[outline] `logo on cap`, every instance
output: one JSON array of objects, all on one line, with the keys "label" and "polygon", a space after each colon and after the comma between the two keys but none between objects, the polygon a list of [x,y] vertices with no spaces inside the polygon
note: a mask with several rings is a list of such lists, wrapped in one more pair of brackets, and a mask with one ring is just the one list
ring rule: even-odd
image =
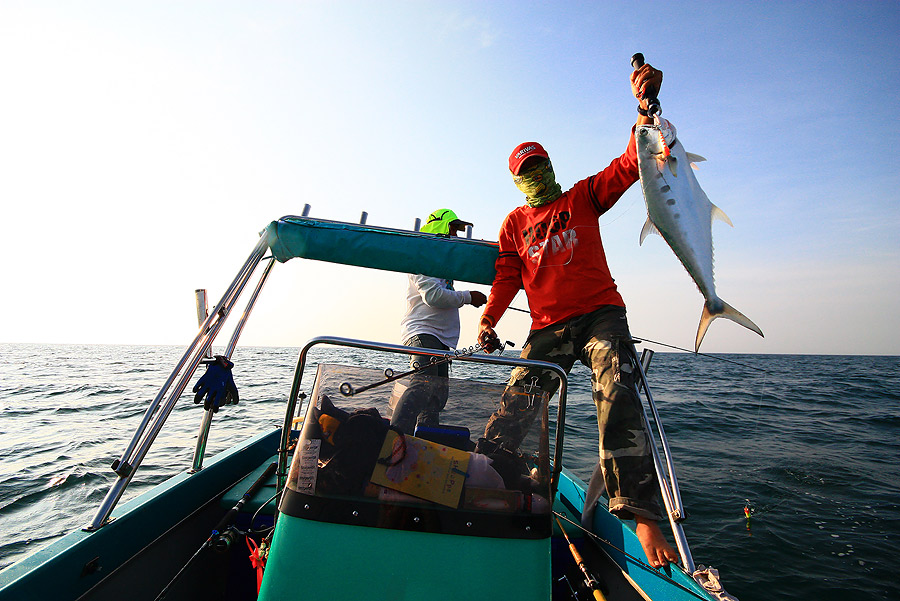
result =
[{"label": "logo on cap", "polygon": [[536,149],[536,145],[529,145],[519,150],[515,155],[515,159],[517,159],[526,154]]}]

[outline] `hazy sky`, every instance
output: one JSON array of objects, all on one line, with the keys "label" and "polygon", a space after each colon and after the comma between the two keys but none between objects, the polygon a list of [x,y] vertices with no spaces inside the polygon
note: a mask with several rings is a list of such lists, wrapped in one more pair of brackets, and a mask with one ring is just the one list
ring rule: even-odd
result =
[{"label": "hazy sky", "polygon": [[[448,207],[475,224],[474,237],[495,240],[503,217],[523,200],[506,170],[509,151],[521,141],[538,140],[548,149],[563,187],[597,172],[623,151],[636,113],[628,82],[630,56],[638,50],[665,73],[660,102],[688,151],[706,156],[697,175],[709,197],[731,217],[734,229],[718,221],[713,228],[718,293],[763,328],[765,340],[725,319],[713,323],[701,349],[707,352],[900,354],[900,171],[896,165],[900,143],[900,2],[301,2],[0,1],[0,240],[4,281],[0,298],[0,342],[187,344],[196,333],[192,291],[205,287],[216,302],[269,222],[312,205],[312,216],[353,222],[366,210],[369,224],[407,228],[436,208]],[[319,333],[398,341],[406,276],[295,260],[277,265],[241,341],[247,344],[297,346]],[[692,348],[703,297],[659,236],[637,245],[646,210],[637,184],[600,221],[611,268],[628,306],[634,335]],[[523,343],[528,318],[508,313],[497,327],[501,337]],[[465,307],[461,345],[473,344],[478,309]]]}]

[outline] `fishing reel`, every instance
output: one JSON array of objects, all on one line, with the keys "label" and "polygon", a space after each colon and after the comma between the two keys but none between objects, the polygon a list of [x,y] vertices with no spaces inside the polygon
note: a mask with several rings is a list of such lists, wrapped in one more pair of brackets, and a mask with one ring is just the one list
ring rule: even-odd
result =
[{"label": "fishing reel", "polygon": [[210,545],[212,549],[218,553],[224,553],[228,551],[233,543],[239,539],[242,535],[235,527],[230,526],[223,532],[217,533],[210,538]]}]

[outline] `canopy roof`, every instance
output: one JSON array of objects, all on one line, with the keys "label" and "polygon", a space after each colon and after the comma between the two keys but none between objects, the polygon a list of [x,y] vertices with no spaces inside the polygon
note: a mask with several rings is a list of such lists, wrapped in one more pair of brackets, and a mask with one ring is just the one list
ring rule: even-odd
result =
[{"label": "canopy roof", "polygon": [[421,274],[449,279],[490,285],[493,281],[495,261],[498,255],[498,243],[451,237],[443,237],[415,232],[302,217],[288,216],[272,222],[266,229],[269,246],[275,258],[282,263],[296,257],[405,273]]}]

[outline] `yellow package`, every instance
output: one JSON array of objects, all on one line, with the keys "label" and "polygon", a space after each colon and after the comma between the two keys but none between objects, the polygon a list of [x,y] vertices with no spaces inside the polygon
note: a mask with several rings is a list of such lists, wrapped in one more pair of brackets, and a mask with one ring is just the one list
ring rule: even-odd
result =
[{"label": "yellow package", "polygon": [[458,507],[466,476],[470,453],[407,435],[402,435],[392,430],[387,434],[371,478],[372,483],[450,507]]}]

